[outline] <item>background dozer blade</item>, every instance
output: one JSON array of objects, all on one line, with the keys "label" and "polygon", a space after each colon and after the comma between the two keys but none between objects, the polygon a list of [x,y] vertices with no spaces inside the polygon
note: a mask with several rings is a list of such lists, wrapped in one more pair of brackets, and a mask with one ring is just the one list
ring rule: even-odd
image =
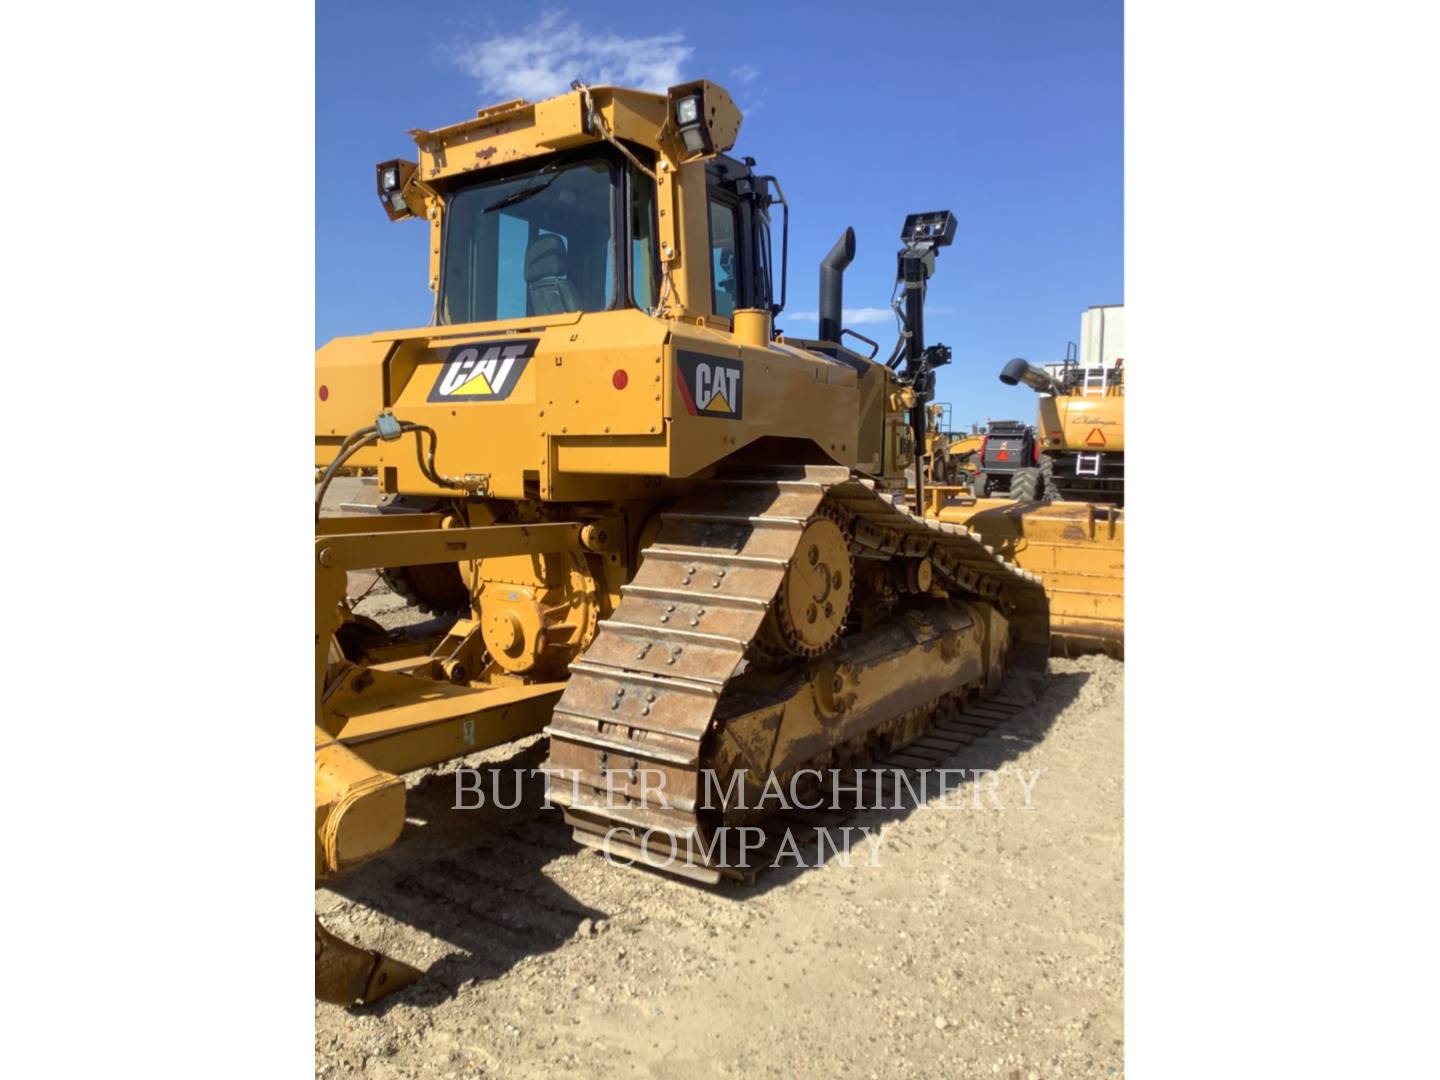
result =
[{"label": "background dozer blade", "polygon": [[1040,574],[1048,598],[1052,652],[1059,656],[1101,651],[1121,660],[1124,655],[1124,510],[1113,506],[1083,502],[1023,503],[1006,500],[954,500],[932,515],[946,522],[964,525],[1013,564]]}]

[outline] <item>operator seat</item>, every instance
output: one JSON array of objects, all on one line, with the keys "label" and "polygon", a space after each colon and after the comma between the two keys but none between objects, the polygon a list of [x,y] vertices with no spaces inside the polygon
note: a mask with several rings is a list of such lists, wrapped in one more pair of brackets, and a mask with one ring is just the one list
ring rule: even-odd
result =
[{"label": "operator seat", "polygon": [[575,286],[567,277],[568,253],[563,239],[559,235],[548,234],[537,237],[527,248],[524,263],[524,274],[527,285],[531,311],[535,315],[552,315],[581,310],[581,301]]}]

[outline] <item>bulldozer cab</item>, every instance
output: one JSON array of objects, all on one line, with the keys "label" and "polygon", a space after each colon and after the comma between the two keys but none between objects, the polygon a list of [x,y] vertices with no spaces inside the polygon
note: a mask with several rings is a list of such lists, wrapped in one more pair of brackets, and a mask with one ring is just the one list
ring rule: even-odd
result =
[{"label": "bulldozer cab", "polygon": [[[634,308],[670,318],[730,320],[736,310],[752,308],[776,313],[769,210],[779,183],[752,173],[753,159],[726,156],[739,131],[741,115],[724,89],[703,80],[674,87],[665,95],[575,83],[571,93],[534,103],[518,100],[480,110],[473,119],[433,130],[413,129],[419,159],[382,161],[376,168],[377,193],[388,217],[427,219],[431,227],[430,287],[436,293],[435,324],[460,325]],[[784,245],[782,236],[780,295],[784,297]]]},{"label": "bulldozer cab", "polygon": [[930,431],[936,437],[942,439],[949,439],[955,435],[953,420],[953,404],[949,402],[932,402],[927,407],[930,421],[929,426]]},{"label": "bulldozer cab", "polygon": [[[615,148],[601,144],[483,174],[448,190],[441,246],[438,322],[444,325],[631,308],[652,311],[660,304],[661,272],[655,182]],[[728,320],[739,307],[775,311],[768,183],[754,177],[749,163],[721,155],[705,166],[709,295],[691,296],[690,309]],[[638,146],[632,150],[647,169],[654,163]]]}]

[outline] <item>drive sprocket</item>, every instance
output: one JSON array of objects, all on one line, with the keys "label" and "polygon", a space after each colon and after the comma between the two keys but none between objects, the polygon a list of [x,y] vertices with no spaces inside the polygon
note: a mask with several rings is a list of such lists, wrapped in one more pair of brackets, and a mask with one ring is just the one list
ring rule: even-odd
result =
[{"label": "drive sprocket", "polygon": [[833,646],[843,631],[853,597],[854,571],[849,541],[841,527],[831,515],[819,514],[806,523],[767,620],[771,645],[779,644],[793,656],[812,658],[820,656]]}]

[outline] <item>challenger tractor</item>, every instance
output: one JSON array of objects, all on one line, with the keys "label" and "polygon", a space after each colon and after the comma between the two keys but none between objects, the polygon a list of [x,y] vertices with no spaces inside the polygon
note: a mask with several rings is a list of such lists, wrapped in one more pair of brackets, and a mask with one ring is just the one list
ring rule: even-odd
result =
[{"label": "challenger tractor", "polygon": [[1072,342],[1064,361],[1039,367],[1018,358],[1009,362],[1000,373],[1001,382],[1012,386],[1023,383],[1040,395],[1037,412],[1038,490],[1047,501],[1081,500],[1124,505],[1124,330],[1122,306],[1092,306],[1082,317],[1082,348],[1078,357]]},{"label": "challenger tractor", "polygon": [[[779,180],[732,154],[742,115],[724,88],[702,79],[655,93],[579,84],[553,99],[498,104],[452,126],[415,131],[416,157],[380,163],[375,192],[386,215],[428,231],[430,324],[333,340],[316,352],[315,734],[317,882],[340,875],[394,843],[406,819],[403,774],[543,731],[548,736],[547,785],[579,842],[706,883],[736,876],[723,836],[758,811],[731,796],[810,770],[854,767],[924,736],[941,704],[991,695],[1007,675],[1020,684],[1043,676],[1049,642],[1046,597],[1037,577],[1000,558],[965,529],[918,515],[923,479],[926,407],[948,348],[924,340],[925,290],[957,222],[948,211],[908,215],[901,230],[894,304],[905,330],[886,360],[841,345],[842,275],[856,252],[848,227],[820,266],[819,326],[808,339],[775,328],[786,301],[789,210]],[[347,630],[359,621],[346,596],[349,571],[425,568],[465,601],[446,631],[420,643]],[[418,976],[412,968],[336,939],[317,923],[317,993],[330,1001],[373,1000]],[[372,476],[379,498],[403,501],[405,512],[320,516],[326,490],[338,474]]]}]

